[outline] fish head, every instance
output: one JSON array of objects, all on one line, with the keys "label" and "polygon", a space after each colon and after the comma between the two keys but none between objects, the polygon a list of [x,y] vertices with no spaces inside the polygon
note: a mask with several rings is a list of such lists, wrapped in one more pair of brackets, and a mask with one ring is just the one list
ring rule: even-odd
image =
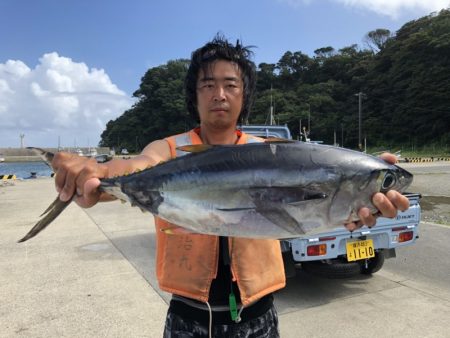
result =
[{"label": "fish head", "polygon": [[405,191],[411,184],[413,179],[413,175],[407,171],[400,167],[383,163],[382,165],[369,171],[359,173],[342,180],[340,185],[333,198],[333,203],[330,209],[329,214],[330,219],[336,220],[340,223],[346,223],[360,220],[357,214],[360,208],[364,207],[368,207],[374,215],[378,211],[372,203],[372,198],[374,194],[378,192],[385,193],[390,190],[395,190],[401,193]]}]

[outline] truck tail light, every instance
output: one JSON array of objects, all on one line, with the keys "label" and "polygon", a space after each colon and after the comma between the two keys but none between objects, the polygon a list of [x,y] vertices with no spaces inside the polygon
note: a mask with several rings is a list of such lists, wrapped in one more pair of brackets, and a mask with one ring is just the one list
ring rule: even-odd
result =
[{"label": "truck tail light", "polygon": [[399,243],[409,241],[413,239],[413,231],[408,231],[404,232],[401,232],[398,236],[398,241]]},{"label": "truck tail light", "polygon": [[315,245],[311,245],[307,247],[307,255],[310,256],[319,256],[326,255],[327,251],[327,249],[326,244],[319,244]]}]

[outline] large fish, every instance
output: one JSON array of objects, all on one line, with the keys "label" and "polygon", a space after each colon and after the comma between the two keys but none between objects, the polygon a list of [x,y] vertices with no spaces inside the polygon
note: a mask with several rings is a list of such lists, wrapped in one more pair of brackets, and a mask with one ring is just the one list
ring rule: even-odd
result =
[{"label": "large fish", "polygon": [[[412,183],[412,174],[397,166],[389,164],[379,158],[343,148],[300,142],[266,142],[242,145],[222,146],[186,146],[180,149],[191,153],[134,174],[101,180],[100,190],[117,197],[191,232],[217,235],[256,238],[291,238],[319,232],[358,220],[357,211],[367,205],[373,213],[377,212],[371,201],[373,193],[391,190],[402,192]],[[46,211],[47,215],[20,241],[25,241],[37,234],[59,215],[70,202],[61,202],[58,197]],[[41,151],[48,161],[52,156],[49,152]]]}]

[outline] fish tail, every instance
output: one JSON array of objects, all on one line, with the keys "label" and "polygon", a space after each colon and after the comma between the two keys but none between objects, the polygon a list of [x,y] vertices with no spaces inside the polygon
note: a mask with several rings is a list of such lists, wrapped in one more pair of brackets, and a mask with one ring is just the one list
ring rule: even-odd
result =
[{"label": "fish tail", "polygon": [[54,157],[54,154],[51,152],[49,152],[41,148],[35,147],[27,147],[27,149],[29,149],[33,151],[36,155],[40,156],[45,163],[50,166],[51,166],[51,163]]},{"label": "fish tail", "polygon": [[41,215],[38,216],[41,217],[48,213],[49,212],[54,208],[55,208],[60,201],[59,197],[55,199]]},{"label": "fish tail", "polygon": [[45,217],[40,220],[23,238],[18,241],[18,243],[22,243],[35,236],[49,225],[66,207],[70,204],[71,200],[64,202],[60,200],[58,195],[56,200],[51,204],[41,216],[45,215]]}]

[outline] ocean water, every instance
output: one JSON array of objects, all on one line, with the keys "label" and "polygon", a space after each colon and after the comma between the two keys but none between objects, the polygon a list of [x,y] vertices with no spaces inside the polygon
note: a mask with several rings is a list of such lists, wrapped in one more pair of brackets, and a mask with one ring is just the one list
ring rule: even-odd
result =
[{"label": "ocean water", "polygon": [[35,172],[37,177],[50,177],[52,173],[52,169],[43,162],[2,162],[0,165],[0,175],[9,175],[13,174],[19,179],[25,179],[30,178],[32,172]]}]

